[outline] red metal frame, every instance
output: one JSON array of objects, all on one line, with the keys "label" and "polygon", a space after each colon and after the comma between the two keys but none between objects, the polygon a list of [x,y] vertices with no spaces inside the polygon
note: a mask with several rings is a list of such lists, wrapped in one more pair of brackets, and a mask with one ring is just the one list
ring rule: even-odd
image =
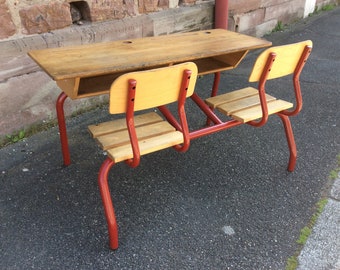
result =
[{"label": "red metal frame", "polygon": [[288,116],[280,113],[276,114],[280,117],[284,126],[286,136],[289,149],[290,153],[289,161],[287,170],[290,172],[293,172],[295,167],[297,156],[297,152],[296,145],[290,120]]},{"label": "red metal frame", "polygon": [[259,95],[261,104],[262,112],[262,118],[258,121],[252,121],[248,122],[248,124],[256,127],[260,127],[267,123],[268,117],[268,109],[266,100],[265,85],[272,66],[274,62],[276,57],[276,53],[270,53],[267,59],[266,64],[262,72],[260,80],[258,86]]},{"label": "red metal frame", "polygon": [[129,160],[126,160],[126,163],[131,167],[136,167],[139,165],[140,161],[140,152],[139,147],[138,140],[134,124],[134,104],[136,91],[136,87],[137,83],[136,80],[130,79],[128,82],[128,96],[127,103],[126,118],[126,122],[130,139],[131,144],[133,153],[133,158]]},{"label": "red metal frame", "polygon": [[58,122],[60,138],[61,145],[63,158],[64,165],[66,166],[70,165],[71,162],[69,148],[67,134],[65,118],[64,112],[64,108],[63,108],[65,100],[66,100],[67,96],[63,91],[59,96],[56,103],[56,109]]},{"label": "red metal frame", "polygon": [[290,121],[288,116],[294,116],[298,114],[301,110],[303,105],[300,85],[299,78],[303,68],[310,54],[312,49],[310,46],[306,46],[298,63],[293,75],[293,80],[296,102],[294,110],[285,110],[277,114],[281,119],[285,128],[285,132],[290,153],[290,156],[287,170],[291,172],[294,170],[296,162],[297,154],[296,144],[295,141]]},{"label": "red metal frame", "polygon": [[302,97],[299,79],[303,68],[312,50],[312,47],[308,46],[306,46],[303,52],[295,70],[293,76],[293,81],[296,101],[295,108],[293,111],[286,110],[281,113],[288,116],[293,116],[298,114],[301,111],[303,103],[302,101]]}]

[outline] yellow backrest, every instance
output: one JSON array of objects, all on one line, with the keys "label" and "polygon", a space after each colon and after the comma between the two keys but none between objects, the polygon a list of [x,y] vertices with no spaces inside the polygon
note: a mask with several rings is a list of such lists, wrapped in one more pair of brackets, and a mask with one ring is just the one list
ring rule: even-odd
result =
[{"label": "yellow backrest", "polygon": [[187,98],[193,94],[197,77],[197,68],[196,63],[188,62],[167,67],[128,73],[119,77],[112,83],[110,91],[110,99],[109,112],[112,114],[126,112],[128,92],[128,82],[131,78],[137,81],[134,109],[136,111],[151,108],[171,103],[178,100],[184,71],[189,69],[192,73],[187,93]]},{"label": "yellow backrest", "polygon": [[288,75],[293,73],[306,46],[312,47],[312,42],[313,41],[309,40],[304,41],[292,44],[272,47],[266,50],[259,55],[253,67],[251,74],[249,78],[249,82],[256,82],[260,80],[263,70],[266,64],[267,59],[270,53],[275,53],[276,57],[268,77],[267,80],[276,78]]}]

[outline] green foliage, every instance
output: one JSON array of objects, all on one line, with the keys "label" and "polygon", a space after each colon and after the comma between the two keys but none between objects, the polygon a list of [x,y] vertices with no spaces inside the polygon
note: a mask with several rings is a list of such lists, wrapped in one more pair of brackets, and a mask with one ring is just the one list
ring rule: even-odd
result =
[{"label": "green foliage", "polygon": [[45,122],[37,124],[31,126],[25,130],[23,130],[7,135],[2,138],[0,138],[0,148],[20,141],[37,133],[42,131],[47,130],[57,125],[57,121],[56,120],[52,120],[52,121]]},{"label": "green foliage", "polygon": [[284,30],[284,26],[282,22],[283,21],[278,21],[277,25],[275,27],[272,31],[272,32],[276,32],[283,31]]},{"label": "green foliage", "polygon": [[333,4],[328,4],[324,6],[320,9],[323,11],[330,11],[334,9],[335,5]]},{"label": "green foliage", "polygon": [[10,135],[6,135],[6,137],[8,141],[8,142],[13,143],[17,142],[25,138],[25,132],[26,131],[22,130],[20,131],[18,132],[20,133]]},{"label": "green foliage", "polygon": [[[323,210],[328,201],[328,199],[327,198],[323,198],[316,203],[316,210],[314,214],[312,216],[310,220],[308,225],[301,229],[299,237],[297,241],[296,241],[300,246],[300,250],[306,242],[312,231],[312,229]],[[286,266],[286,270],[294,270],[298,267],[298,262],[297,258],[299,254],[299,250],[295,255],[288,258]]]},{"label": "green foliage", "polygon": [[327,4],[323,6],[322,6],[320,10],[316,5],[314,12],[311,15],[310,13],[310,17],[312,15],[318,14],[323,11],[330,11],[334,9],[336,5],[334,4]]},{"label": "green foliage", "polygon": [[292,256],[288,258],[287,263],[285,270],[295,270],[297,268],[298,264],[298,262],[296,256]]},{"label": "green foliage", "polygon": [[308,226],[306,226],[301,230],[299,238],[296,242],[303,245],[305,244],[308,238],[312,231],[312,229]]}]

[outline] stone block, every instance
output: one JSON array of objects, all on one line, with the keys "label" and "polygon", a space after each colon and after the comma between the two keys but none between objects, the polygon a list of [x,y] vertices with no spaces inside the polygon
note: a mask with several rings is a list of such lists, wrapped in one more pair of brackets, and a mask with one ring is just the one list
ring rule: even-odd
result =
[{"label": "stone block", "polygon": [[37,49],[41,49],[46,48],[46,44],[45,41],[42,36],[38,35],[31,35],[33,36],[28,36],[20,38],[15,39],[11,39],[3,41],[0,41],[0,59],[2,59],[2,63],[4,63],[6,59],[6,58],[10,58],[18,56],[25,54],[30,50]]},{"label": "stone block", "polygon": [[256,26],[255,31],[255,36],[258,37],[263,37],[265,35],[270,33],[274,29],[278,22],[276,19],[274,19],[263,23]]},{"label": "stone block", "polygon": [[72,24],[72,20],[70,11],[70,7],[69,3],[64,3],[52,2],[45,5],[35,5],[28,8],[22,9],[19,12],[20,18],[25,30],[24,29],[25,34],[45,33],[52,30],[66,27]]},{"label": "stone block", "polygon": [[266,8],[265,17],[265,21],[269,21],[275,19],[284,23],[287,23],[297,18],[302,18],[304,14],[304,9],[305,1],[303,0],[293,0],[295,1],[291,1],[285,2],[281,4],[269,7]]},{"label": "stone block", "polygon": [[233,15],[236,26],[235,26],[237,31],[239,32],[243,32],[250,29],[255,29],[256,26],[263,23],[264,21],[265,14],[265,10],[263,9],[258,9],[251,12],[240,14],[234,16]]},{"label": "stone block", "polygon": [[196,0],[180,0],[179,3],[181,5],[194,5],[196,2]]},{"label": "stone block", "polygon": [[169,8],[174,8],[178,7],[179,3],[179,0],[169,0]]},{"label": "stone block", "polygon": [[13,22],[12,19],[11,15],[5,0],[0,0],[0,26],[1,24],[0,31],[0,39],[4,39],[9,37],[15,34],[16,32],[16,27]]},{"label": "stone block", "polygon": [[172,9],[166,10],[160,13],[154,13],[148,15],[153,22],[153,32],[155,36],[169,34],[179,32],[185,32],[198,30],[209,29],[213,28],[214,8],[214,4],[207,4],[200,6],[196,5],[191,7],[182,7],[179,9]]},{"label": "stone block", "polygon": [[230,15],[244,13],[258,9],[261,5],[261,0],[229,0],[228,6]]},{"label": "stone block", "polygon": [[[48,121],[56,118],[55,104],[57,97],[60,93],[60,90],[54,81],[41,71],[17,77],[14,77],[0,84],[0,115],[2,116],[0,119],[0,137],[3,137],[16,131],[28,128],[34,124],[38,124],[44,121]],[[77,100],[73,100],[67,99],[65,103],[64,109],[67,116],[80,109],[88,107],[93,107],[94,104],[100,104],[107,101],[107,95],[102,95],[102,96]],[[20,93],[20,95],[13,94],[13,89],[15,89],[16,93]]]},{"label": "stone block", "polygon": [[284,3],[285,2],[289,2],[292,0],[261,0],[261,7],[268,8],[266,7],[276,6]]},{"label": "stone block", "polygon": [[90,6],[90,16],[92,21],[102,21],[116,19],[121,19],[127,17],[132,17],[136,15],[137,14],[134,2],[133,0],[112,0],[110,1],[92,1],[92,4]]},{"label": "stone block", "polygon": [[[20,55],[20,56],[9,58],[1,58],[2,60],[0,71],[0,84],[5,82],[10,79],[25,74],[29,74],[37,71],[41,69],[37,66],[37,65],[29,56],[25,55]],[[2,95],[5,93],[1,93],[0,95]]]},{"label": "stone block", "polygon": [[325,5],[330,4],[339,4],[339,0],[316,0],[316,4],[318,7],[319,8],[320,8]]}]

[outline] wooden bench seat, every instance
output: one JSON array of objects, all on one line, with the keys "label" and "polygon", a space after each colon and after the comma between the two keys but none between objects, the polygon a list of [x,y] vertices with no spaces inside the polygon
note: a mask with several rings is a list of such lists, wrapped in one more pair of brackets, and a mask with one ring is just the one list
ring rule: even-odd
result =
[{"label": "wooden bench seat", "polygon": [[[171,125],[155,112],[154,112],[144,114],[135,116],[135,126],[141,155],[143,155],[160,150],[183,143],[183,134],[177,130]],[[133,153],[125,118],[112,121],[101,123],[97,125],[90,125],[88,128],[91,134],[97,141],[103,150],[107,151],[109,157],[116,163],[125,160],[133,158]]]},{"label": "wooden bench seat", "polygon": [[[253,120],[259,119],[262,117],[262,113],[261,102],[259,96],[259,92],[256,88],[249,87],[238,90],[206,99],[206,103],[212,108],[217,109],[223,113],[241,122],[246,123]],[[266,94],[266,100],[268,108],[268,114],[270,115],[293,107],[293,103],[278,99],[270,95]]]}]

